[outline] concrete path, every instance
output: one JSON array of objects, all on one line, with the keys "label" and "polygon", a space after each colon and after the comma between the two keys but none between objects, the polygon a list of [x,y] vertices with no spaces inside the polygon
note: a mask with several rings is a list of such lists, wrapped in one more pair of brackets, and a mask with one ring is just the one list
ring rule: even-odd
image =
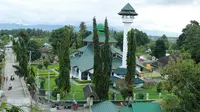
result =
[{"label": "concrete path", "polygon": [[[7,103],[10,103],[17,106],[24,105],[30,105],[30,97],[25,94],[25,88],[26,90],[28,89],[24,87],[24,84],[23,79],[20,78],[14,73],[15,69],[11,66],[14,65],[15,65],[14,57],[15,57],[12,49],[10,48],[5,50],[6,57],[5,64],[4,75],[9,78],[8,79],[7,81],[4,81],[3,89],[7,100]],[[15,80],[13,81],[10,80],[11,75],[14,75]],[[12,90],[8,90],[8,88],[11,83],[12,87]],[[11,44],[10,42],[9,44]]]}]

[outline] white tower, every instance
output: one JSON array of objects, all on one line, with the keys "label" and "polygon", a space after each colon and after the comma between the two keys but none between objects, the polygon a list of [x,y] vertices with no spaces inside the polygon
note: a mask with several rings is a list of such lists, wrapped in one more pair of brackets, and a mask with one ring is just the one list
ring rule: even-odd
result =
[{"label": "white tower", "polygon": [[133,21],[135,15],[136,16],[138,15],[130,4],[129,3],[125,5],[118,14],[122,16],[122,22],[124,23],[124,27],[123,42],[123,53],[122,64],[122,68],[126,68],[127,66],[127,61],[126,63],[127,55],[127,48],[128,50],[127,43],[127,35],[131,28],[131,25]]}]

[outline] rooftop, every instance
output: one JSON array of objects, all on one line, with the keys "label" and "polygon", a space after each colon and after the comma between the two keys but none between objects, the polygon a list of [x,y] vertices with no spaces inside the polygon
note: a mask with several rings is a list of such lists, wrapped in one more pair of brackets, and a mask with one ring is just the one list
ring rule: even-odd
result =
[{"label": "rooftop", "polygon": [[135,11],[133,7],[128,3],[121,9],[121,11],[117,14],[122,15],[128,15],[137,16],[138,15]]}]

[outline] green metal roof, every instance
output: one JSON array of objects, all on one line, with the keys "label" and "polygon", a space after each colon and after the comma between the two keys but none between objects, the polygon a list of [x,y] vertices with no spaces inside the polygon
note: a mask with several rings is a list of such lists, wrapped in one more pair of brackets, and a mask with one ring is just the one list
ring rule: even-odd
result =
[{"label": "green metal roof", "polygon": [[79,59],[78,58],[77,65],[82,72],[83,72],[92,68],[93,68],[94,58],[94,53],[93,55],[94,50],[92,49],[94,49],[92,45],[88,45],[87,47]]},{"label": "green metal roof", "polygon": [[137,16],[138,15],[135,11],[133,7],[128,3],[121,9],[121,11],[117,14],[122,15],[130,15]]},{"label": "green metal roof", "polygon": [[159,103],[153,102],[151,103],[133,103],[131,104],[134,112],[162,112],[161,108]]},{"label": "green metal roof", "polygon": [[119,108],[119,112],[134,112],[132,108],[131,107],[125,106],[126,107]]},{"label": "green metal roof", "polygon": [[150,102],[146,103],[147,102],[143,103],[144,102],[140,103],[132,103],[130,106],[126,107],[128,106],[119,109],[119,112],[162,112],[161,108],[159,103],[154,102],[148,103]]},{"label": "green metal roof", "polygon": [[[114,72],[115,73],[119,75],[126,75],[127,73],[127,69],[125,68],[119,67],[115,69]],[[136,75],[140,73],[136,70],[135,69]]]},{"label": "green metal roof", "polygon": [[117,54],[123,55],[122,51],[121,50],[116,48],[117,47],[111,46],[111,51],[114,55],[114,53],[119,53]]},{"label": "green metal roof", "polygon": [[[92,44],[88,44],[90,45],[87,45],[83,47],[78,49],[77,52],[76,52],[72,54],[74,55],[78,52],[83,52],[83,54],[82,55],[78,55],[74,57],[71,57],[70,60],[71,63],[69,64],[72,66],[78,66],[81,71],[83,72],[87,70],[89,70],[93,68],[94,58],[94,53],[93,49],[94,49]],[[122,65],[122,59],[120,58],[113,58],[112,61],[112,69],[116,69]],[[111,50],[113,54],[114,53],[122,54],[122,52],[118,49],[113,46],[111,46]],[[136,58],[136,63],[137,65],[145,68],[142,64],[143,63],[140,63]]]},{"label": "green metal roof", "polygon": [[113,58],[112,61],[112,69],[116,69],[120,66],[122,65],[122,59],[118,58]]},{"label": "green metal roof", "polygon": [[[99,41],[100,43],[104,43],[105,41],[105,33],[103,32],[98,32]],[[93,42],[93,34],[90,35],[83,40],[85,42]],[[112,35],[110,35],[109,40],[110,43],[117,43],[117,40],[115,39],[114,38]]]},{"label": "green metal roof", "polygon": [[92,106],[92,112],[119,112],[119,111],[116,105],[115,105],[110,101],[104,101],[104,102],[96,104]]}]

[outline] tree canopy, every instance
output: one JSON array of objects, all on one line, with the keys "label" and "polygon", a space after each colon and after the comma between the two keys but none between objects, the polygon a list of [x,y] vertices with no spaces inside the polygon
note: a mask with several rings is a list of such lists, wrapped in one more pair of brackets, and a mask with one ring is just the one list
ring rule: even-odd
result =
[{"label": "tree canopy", "polygon": [[162,74],[164,74],[168,75],[167,83],[169,83],[169,85],[173,85],[171,87],[172,91],[180,100],[180,104],[174,107],[174,111],[187,112],[195,112],[200,111],[200,96],[199,98],[200,90],[200,81],[199,83],[200,77],[200,66],[199,64],[195,64],[195,62],[185,54],[183,56],[183,54],[179,56],[181,57],[174,60],[171,57],[169,64],[161,70]]},{"label": "tree canopy", "polygon": [[177,41],[177,46],[178,44],[179,49],[184,49],[189,51],[190,54],[191,52],[192,59],[194,59],[196,63],[199,63],[200,61],[200,26],[198,22],[196,21],[190,21],[190,24],[186,25],[186,27],[182,30],[182,34],[179,37]]},{"label": "tree canopy", "polygon": [[155,48],[153,52],[153,56],[157,57],[155,58],[160,58],[165,56],[166,54],[166,49],[164,41],[160,39],[159,38],[156,42]]}]

